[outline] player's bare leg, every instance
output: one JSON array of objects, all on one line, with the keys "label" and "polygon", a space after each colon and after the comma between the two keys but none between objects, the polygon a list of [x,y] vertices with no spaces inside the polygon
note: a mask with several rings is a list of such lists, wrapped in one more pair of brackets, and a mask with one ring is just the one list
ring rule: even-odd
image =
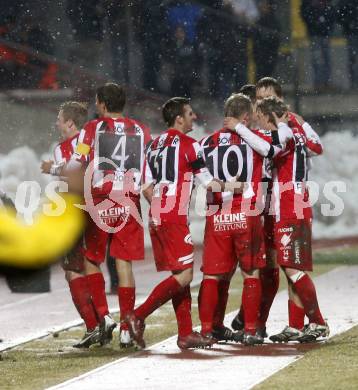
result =
[{"label": "player's bare leg", "polygon": [[116,326],[116,324],[112,318],[109,314],[108,305],[105,290],[105,283],[104,278],[99,265],[96,263],[85,258],[84,265],[85,272],[89,290],[91,294],[92,300],[94,306],[99,320],[100,326],[100,342],[102,346],[108,343],[112,340],[112,333]]},{"label": "player's bare leg", "polygon": [[127,348],[133,346],[133,342],[128,329],[128,325],[123,321],[126,315],[134,310],[135,300],[135,281],[132,268],[132,263],[133,262],[119,259],[116,259],[116,266],[118,277],[119,282],[118,291],[118,296],[120,312],[120,337],[119,343],[121,348]]}]

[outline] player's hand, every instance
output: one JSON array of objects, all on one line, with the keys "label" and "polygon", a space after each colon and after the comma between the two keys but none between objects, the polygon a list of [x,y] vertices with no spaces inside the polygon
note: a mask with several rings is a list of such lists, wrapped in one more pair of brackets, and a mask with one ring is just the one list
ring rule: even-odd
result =
[{"label": "player's hand", "polygon": [[49,174],[50,174],[51,168],[54,163],[54,161],[50,160],[46,161],[42,161],[41,165],[41,169],[42,173]]},{"label": "player's hand", "polygon": [[272,114],[276,124],[276,127],[281,121],[281,123],[285,123],[287,126],[289,118],[288,117],[288,113],[286,112],[280,117],[274,112],[272,112]]},{"label": "player's hand", "polygon": [[235,128],[240,122],[237,118],[231,117],[228,117],[224,118],[224,125],[223,123],[224,128],[226,128],[231,130],[235,130]]},{"label": "player's hand", "polygon": [[299,115],[295,113],[292,113],[293,115],[296,119],[298,123],[302,126],[305,122],[305,121],[302,116]]}]

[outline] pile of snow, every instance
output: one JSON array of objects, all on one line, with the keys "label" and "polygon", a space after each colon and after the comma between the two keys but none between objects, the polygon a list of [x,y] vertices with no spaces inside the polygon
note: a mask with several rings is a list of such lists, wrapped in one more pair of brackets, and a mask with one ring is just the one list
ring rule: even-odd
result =
[{"label": "pile of snow", "polygon": [[[331,132],[322,137],[322,141],[324,148],[324,155],[312,159],[313,165],[309,178],[319,184],[319,197],[317,202],[314,206],[315,216],[313,227],[313,233],[315,238],[328,238],[358,235],[358,203],[357,199],[358,189],[358,137],[353,135],[350,131],[343,131],[339,132]],[[332,203],[328,201],[323,191],[326,184],[333,181],[340,183],[339,186],[346,187],[346,192],[338,192],[334,190],[339,198],[341,198],[344,206],[343,211],[340,216],[326,216],[322,215],[321,205]]]},{"label": "pile of snow", "polygon": [[38,183],[42,189],[49,183],[50,179],[48,175],[41,174],[40,168],[41,160],[44,158],[49,158],[49,154],[39,157],[33,150],[26,146],[24,146],[12,150],[6,155],[0,155],[0,189],[2,190],[14,201],[16,193],[19,184],[25,181],[33,181]]},{"label": "pile of snow", "polygon": [[[313,230],[315,238],[329,238],[354,235],[358,235],[358,204],[357,200],[358,188],[358,138],[349,131],[327,133],[322,139],[325,154],[312,159],[313,165],[310,175],[310,180],[318,184],[319,192],[318,199],[314,206],[315,216]],[[40,174],[40,163],[42,159],[48,159],[50,155],[37,156],[34,151],[27,147],[22,147],[13,150],[6,155],[0,155],[0,188],[4,191],[14,200],[18,185],[24,181],[36,181],[43,189],[51,179],[48,175]],[[338,192],[335,188],[333,191],[342,201],[344,205],[343,212],[337,216],[323,216],[321,208],[321,204],[328,204],[333,209],[332,202],[328,199],[323,190],[327,183],[333,181],[341,182],[346,188],[346,192]],[[191,226],[194,242],[201,243],[203,239],[204,219],[191,212]],[[143,202],[143,214],[146,223],[148,206]],[[198,129],[194,135],[198,140],[203,135],[198,133],[203,129]],[[146,244],[150,244],[149,238],[146,233]]]}]

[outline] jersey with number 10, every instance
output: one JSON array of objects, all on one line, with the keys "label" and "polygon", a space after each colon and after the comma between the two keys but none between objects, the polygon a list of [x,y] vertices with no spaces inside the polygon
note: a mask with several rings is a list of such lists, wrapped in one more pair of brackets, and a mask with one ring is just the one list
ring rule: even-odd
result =
[{"label": "jersey with number 10", "polygon": [[[234,194],[231,192],[216,192],[208,193],[207,200],[208,204],[212,204],[221,205],[226,202],[231,203],[233,207],[238,206],[244,201],[251,203],[256,202],[260,184],[262,180],[262,175],[264,158],[253,150],[236,132],[226,129],[222,129],[203,139],[201,143],[204,152],[205,162],[211,174],[216,178],[225,182],[236,181],[248,183],[247,184],[243,194]],[[267,137],[258,134],[262,139]],[[258,132],[254,131],[257,135]]]},{"label": "jersey with number 10", "polygon": [[[101,197],[108,195],[112,190],[125,191],[129,189],[132,194],[139,196],[140,187],[144,161],[145,146],[151,139],[148,128],[144,126],[135,120],[123,117],[115,118],[102,117],[98,119],[87,122],[82,130],[81,130],[74,158],[84,163],[87,161],[93,163],[92,180],[92,195]],[[127,188],[125,175],[130,172],[131,183]]]}]

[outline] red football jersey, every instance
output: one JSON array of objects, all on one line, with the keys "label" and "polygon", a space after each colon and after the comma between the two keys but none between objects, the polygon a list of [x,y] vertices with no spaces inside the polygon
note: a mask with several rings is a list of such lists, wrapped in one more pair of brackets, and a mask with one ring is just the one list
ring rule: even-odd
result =
[{"label": "red football jersey", "polygon": [[312,212],[311,207],[306,207],[309,200],[309,196],[306,184],[308,177],[308,165],[307,138],[303,129],[292,114],[289,114],[289,122],[288,124],[292,131],[293,137],[287,144],[285,150],[274,158],[273,183],[273,204],[276,217],[276,222],[283,219],[312,218]]},{"label": "red football jersey", "polygon": [[323,147],[321,143],[317,134],[316,134],[308,123],[304,123],[303,125],[300,125],[295,116],[291,113],[289,113],[289,121],[288,126],[292,129],[294,133],[299,133],[304,134],[305,138],[305,144],[307,151],[307,156],[315,156],[319,155],[323,153]]},{"label": "red football jersey", "polygon": [[54,157],[55,163],[56,165],[68,162],[71,158],[77,146],[78,141],[79,133],[74,136],[70,138],[65,140],[57,145],[55,148],[54,153]]},{"label": "red football jersey", "polygon": [[[142,172],[144,162],[145,146],[151,140],[149,129],[137,121],[133,119],[123,117],[115,118],[102,117],[86,123],[79,136],[78,143],[73,159],[84,163],[87,161],[92,164],[92,195],[101,197],[108,195],[112,190],[125,191],[139,196]],[[130,180],[129,185],[127,179],[130,172]]]},{"label": "red football jersey", "polygon": [[145,180],[147,184],[153,183],[154,185],[150,214],[153,223],[159,224],[165,222],[184,224],[188,224],[188,213],[193,186],[194,176],[205,176],[206,184],[212,180],[204,161],[199,143],[192,138],[175,129],[171,128],[155,139],[150,145],[147,150]]},{"label": "red football jersey", "polygon": [[[206,164],[211,174],[216,178],[225,182],[234,181],[246,182],[247,186],[242,194],[233,194],[233,192],[208,192],[207,199],[208,205],[212,204],[221,205],[227,202],[234,207],[242,204],[245,200],[252,204],[261,198],[257,198],[259,187],[262,180],[262,175],[264,163],[264,158],[250,147],[236,132],[224,128],[217,131],[213,134],[204,138],[201,142]],[[253,131],[262,138],[267,138],[262,134],[257,131]],[[262,205],[257,206],[262,207]]]}]

